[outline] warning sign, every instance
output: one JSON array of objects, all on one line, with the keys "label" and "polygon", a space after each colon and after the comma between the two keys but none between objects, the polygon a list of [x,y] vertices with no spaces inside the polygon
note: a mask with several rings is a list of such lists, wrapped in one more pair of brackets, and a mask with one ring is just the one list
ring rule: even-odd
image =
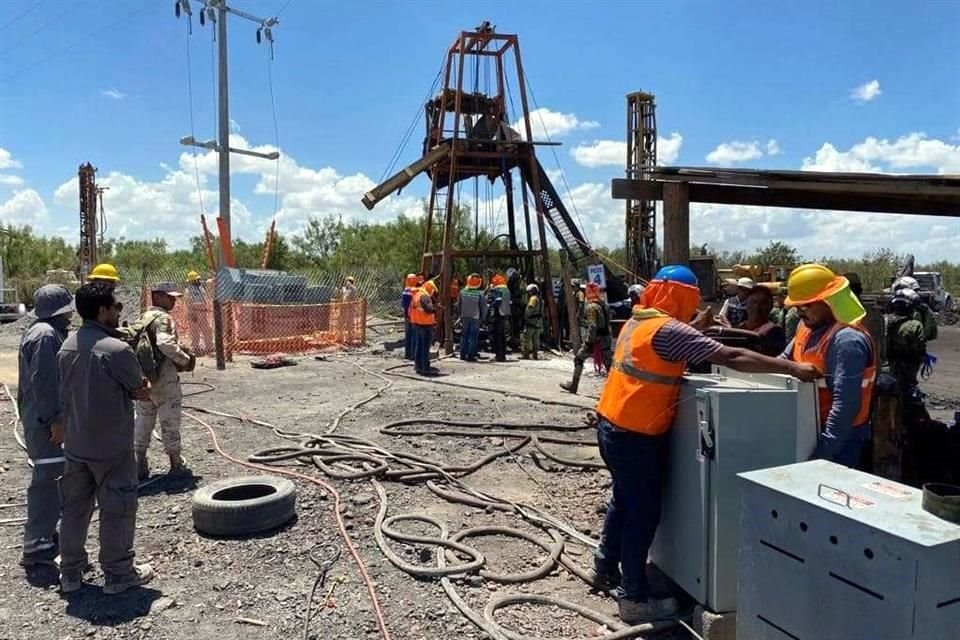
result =
[{"label": "warning sign", "polygon": [[588,281],[597,284],[602,290],[606,290],[606,284],[604,268],[603,264],[587,265]]},{"label": "warning sign", "polygon": [[912,493],[907,488],[899,486],[895,484],[879,481],[874,481],[861,485],[872,491],[886,495],[894,498],[903,499],[912,497]]}]

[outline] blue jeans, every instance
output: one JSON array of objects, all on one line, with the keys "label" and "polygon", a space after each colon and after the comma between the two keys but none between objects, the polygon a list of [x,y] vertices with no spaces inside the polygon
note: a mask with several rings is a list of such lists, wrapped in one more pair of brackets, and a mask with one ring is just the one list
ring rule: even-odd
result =
[{"label": "blue jeans", "polygon": [[825,459],[840,465],[856,469],[862,468],[864,452],[871,439],[872,430],[871,425],[867,424],[862,426],[836,430],[825,430],[819,434],[816,448],[810,459]]},{"label": "blue jeans", "polygon": [[404,325],[404,358],[407,360],[413,360],[414,356],[414,347],[415,337],[412,325],[409,320],[405,320]]},{"label": "blue jeans", "polygon": [[669,434],[652,436],[620,429],[601,416],[597,434],[600,453],[612,477],[612,495],[608,504],[600,547],[595,553],[595,570],[602,575],[614,575],[619,563],[622,577],[618,591],[619,598],[644,601],[649,597],[646,569],[648,553],[661,517],[661,494],[666,471]]},{"label": "blue jeans", "polygon": [[432,343],[432,335],[433,327],[428,325],[413,325],[415,336],[415,350],[414,359],[416,372],[421,374],[429,372],[430,367],[430,350]]},{"label": "blue jeans", "polygon": [[460,358],[464,360],[477,358],[478,353],[479,331],[479,319],[465,318],[462,321],[462,328],[460,346]]}]

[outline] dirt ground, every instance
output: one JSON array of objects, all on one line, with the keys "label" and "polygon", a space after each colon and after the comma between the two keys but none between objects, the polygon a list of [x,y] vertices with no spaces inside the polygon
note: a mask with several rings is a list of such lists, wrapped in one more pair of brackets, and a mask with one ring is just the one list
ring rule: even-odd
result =
[{"label": "dirt ground", "polygon": [[[336,529],[331,499],[315,485],[298,481],[297,519],[279,530],[238,540],[213,539],[197,533],[192,526],[190,496],[195,486],[251,472],[217,455],[205,428],[184,419],[184,454],[195,474],[194,480],[175,482],[160,479],[141,490],[136,545],[138,560],[150,562],[158,575],[146,588],[111,597],[101,593],[102,575],[97,567],[80,593],[61,596],[54,570],[26,575],[18,565],[21,525],[0,526],[0,640],[107,638],[192,638],[196,640],[302,638],[305,602],[318,571],[307,555],[315,545],[343,544]],[[546,400],[572,401],[558,386],[573,367],[568,358],[502,364],[441,360],[442,380],[466,383],[471,390],[396,378],[383,395],[344,417],[338,431],[373,439],[387,448],[464,464],[505,446],[504,439],[435,436],[395,437],[378,432],[384,423],[414,417],[575,425],[583,421],[584,410],[501,395],[498,389],[527,394]],[[330,355],[323,361],[303,356],[296,366],[268,371],[253,370],[242,357],[219,373],[208,359],[183,381],[214,384],[217,390],[187,399],[186,404],[265,420],[290,431],[322,433],[343,409],[371,395],[386,383],[355,365],[377,372],[400,361],[395,353],[375,347],[367,351]],[[347,528],[373,580],[394,640],[489,638],[455,609],[436,581],[414,579],[389,563],[375,544],[372,531],[379,500],[369,480],[335,482]],[[503,456],[466,479],[482,491],[541,507],[591,536],[599,533],[609,480],[606,472],[535,464],[527,449],[517,456]],[[329,605],[315,613],[307,637],[353,640],[379,637],[371,602],[353,560],[345,549],[329,574]],[[494,523],[521,528],[545,539],[545,533],[514,516],[446,502],[422,486],[387,483],[388,515],[416,512],[442,520],[450,531]],[[542,593],[556,595],[615,617],[615,602],[596,594],[564,569],[555,569],[548,577],[521,585],[499,585],[478,577],[453,580],[458,593],[480,612],[491,597],[512,593]],[[598,633],[596,624],[554,607],[523,605],[506,609],[497,616],[502,625],[533,638],[584,638]],[[926,386],[945,415],[960,407],[960,327],[943,327],[933,350],[941,360],[935,378]],[[24,501],[29,468],[11,433],[12,403],[0,399],[0,504],[16,505]],[[500,572],[524,571],[542,562],[546,553],[527,542],[492,535],[470,541],[488,558],[488,568]],[[226,451],[240,459],[260,450],[289,444],[264,427],[206,415]],[[0,336],[0,382],[15,383],[16,335]],[[436,561],[432,549],[393,544],[393,548],[409,561],[432,566]],[[597,459],[596,447],[553,446],[553,450],[569,458]],[[589,409],[601,381],[588,373],[577,402]],[[586,568],[591,556],[585,547],[570,544],[567,551]],[[156,474],[166,470],[156,441],[151,460]],[[22,506],[0,508],[0,520],[22,516]],[[647,636],[661,640],[688,637],[682,631]],[[94,560],[97,548],[95,523],[87,546]],[[432,535],[425,526],[403,525],[403,530]],[[592,442],[589,430],[578,436]]]}]

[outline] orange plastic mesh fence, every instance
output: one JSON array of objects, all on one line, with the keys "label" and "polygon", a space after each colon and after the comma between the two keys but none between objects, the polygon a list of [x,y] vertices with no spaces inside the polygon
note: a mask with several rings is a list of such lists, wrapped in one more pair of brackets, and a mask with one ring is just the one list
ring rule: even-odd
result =
[{"label": "orange plastic mesh fence", "polygon": [[[304,353],[337,347],[353,347],[365,344],[368,314],[384,318],[401,316],[400,295],[403,286],[402,277],[375,271],[351,273],[352,282],[338,273],[274,273],[250,270],[249,276],[232,274],[228,296],[221,287],[224,349],[228,354]],[[124,300],[126,318],[132,322],[137,316],[134,306],[141,312],[149,306],[151,285],[156,282],[173,282],[182,294],[171,314],[175,322],[181,343],[198,355],[209,355],[214,353],[214,300],[217,294],[216,280],[208,273],[195,283],[186,282],[186,272],[166,270],[129,278],[118,293]]]}]

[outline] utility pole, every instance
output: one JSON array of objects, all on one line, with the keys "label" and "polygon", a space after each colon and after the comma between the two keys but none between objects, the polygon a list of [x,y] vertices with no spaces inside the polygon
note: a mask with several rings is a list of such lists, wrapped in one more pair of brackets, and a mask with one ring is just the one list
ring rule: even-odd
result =
[{"label": "utility pole", "polygon": [[[226,0],[194,0],[204,6],[198,13],[201,27],[208,21],[216,23],[216,39],[218,46],[218,139],[200,143],[191,136],[181,138],[180,143],[186,146],[196,146],[216,151],[218,155],[219,217],[222,221],[219,254],[219,267],[227,266],[227,247],[232,245],[230,187],[230,152],[271,160],[277,160],[280,152],[262,153],[229,147],[230,120],[229,115],[227,15],[232,14],[258,24],[256,38],[258,45],[265,36],[270,45],[272,58],[273,37],[271,28],[279,23],[276,17],[263,19],[228,6]],[[223,340],[223,324],[222,301],[218,293],[214,297],[214,334],[217,369],[225,370],[225,356]],[[193,13],[190,0],[175,0],[175,14],[178,18],[184,13],[191,19]]]}]

